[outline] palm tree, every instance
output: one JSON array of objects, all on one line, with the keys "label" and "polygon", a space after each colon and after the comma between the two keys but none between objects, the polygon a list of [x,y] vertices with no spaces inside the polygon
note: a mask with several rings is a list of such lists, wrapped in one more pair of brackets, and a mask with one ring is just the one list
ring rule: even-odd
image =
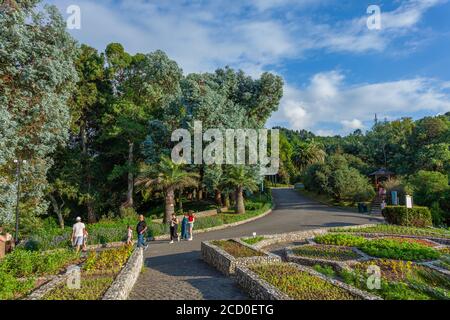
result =
[{"label": "palm tree", "polygon": [[153,189],[162,190],[165,198],[165,208],[164,223],[169,223],[171,216],[175,211],[175,191],[179,190],[186,187],[196,186],[198,183],[198,179],[199,175],[197,173],[189,172],[183,170],[184,165],[174,163],[169,157],[162,157],[162,158],[158,165],[154,167],[148,166],[143,167],[136,180],[137,191],[141,191],[143,189]]},{"label": "palm tree", "polygon": [[293,160],[294,164],[300,171],[304,171],[308,166],[315,163],[319,163],[324,161],[326,156],[326,152],[322,149],[321,145],[313,141],[308,142],[304,142],[296,146],[294,151]]},{"label": "palm tree", "polygon": [[252,173],[243,166],[234,166],[228,171],[226,181],[230,184],[235,187],[236,199],[236,204],[235,211],[237,214],[241,214],[245,213],[245,207],[243,193],[244,189],[257,190],[258,186],[256,182]]}]

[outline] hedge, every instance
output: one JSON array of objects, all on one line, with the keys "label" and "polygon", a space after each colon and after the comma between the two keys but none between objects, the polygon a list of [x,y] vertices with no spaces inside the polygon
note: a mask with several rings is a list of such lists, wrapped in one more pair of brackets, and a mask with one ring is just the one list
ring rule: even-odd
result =
[{"label": "hedge", "polygon": [[388,206],[382,210],[382,214],[388,223],[398,225],[405,226],[424,227],[428,227],[432,226],[432,218],[431,211],[426,207],[422,207],[416,206],[408,209],[404,206]]}]

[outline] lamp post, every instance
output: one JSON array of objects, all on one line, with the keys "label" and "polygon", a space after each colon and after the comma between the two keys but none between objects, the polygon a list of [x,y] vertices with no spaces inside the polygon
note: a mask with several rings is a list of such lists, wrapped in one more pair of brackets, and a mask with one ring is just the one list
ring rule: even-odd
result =
[{"label": "lamp post", "polygon": [[15,235],[15,243],[18,244],[19,223],[19,206],[20,198],[21,174],[21,164],[26,164],[27,162],[28,161],[24,160],[17,159],[13,161],[16,165],[16,173],[17,185],[16,214]]}]

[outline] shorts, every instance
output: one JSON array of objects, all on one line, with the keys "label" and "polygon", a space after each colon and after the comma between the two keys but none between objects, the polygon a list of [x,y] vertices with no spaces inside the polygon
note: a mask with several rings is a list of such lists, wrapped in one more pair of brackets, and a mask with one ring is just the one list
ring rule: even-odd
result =
[{"label": "shorts", "polygon": [[82,236],[78,236],[80,237],[75,237],[74,246],[79,246],[83,245],[83,241],[84,237]]}]

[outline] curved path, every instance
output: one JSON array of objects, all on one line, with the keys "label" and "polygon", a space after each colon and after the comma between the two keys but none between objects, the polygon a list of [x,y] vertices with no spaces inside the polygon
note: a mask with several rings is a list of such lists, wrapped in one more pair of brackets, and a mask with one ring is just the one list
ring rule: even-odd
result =
[{"label": "curved path", "polygon": [[255,232],[261,235],[282,233],[327,227],[346,226],[380,222],[380,218],[367,216],[352,212],[348,212],[318,203],[300,195],[294,189],[273,189],[273,195],[276,207],[271,214],[255,221],[231,228],[195,235],[194,229],[194,241],[171,244],[166,241],[159,241],[151,242],[145,253],[145,266],[131,294],[130,299],[162,300],[167,299],[187,300],[206,299],[217,299],[221,300],[234,299],[247,299],[246,295],[235,285],[233,280],[224,276],[201,260],[200,248],[202,241],[217,239],[250,236]]}]

